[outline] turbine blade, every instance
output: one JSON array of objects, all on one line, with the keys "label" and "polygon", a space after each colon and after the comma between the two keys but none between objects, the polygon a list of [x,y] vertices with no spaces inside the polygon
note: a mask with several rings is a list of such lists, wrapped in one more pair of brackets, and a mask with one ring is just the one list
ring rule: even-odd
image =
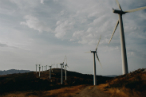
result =
[{"label": "turbine blade", "polygon": [[120,8],[121,11],[122,9],[118,1],[118,0],[116,0],[117,3],[119,8]]},{"label": "turbine blade", "polygon": [[145,7],[142,7],[130,10],[126,11],[123,11],[128,13],[130,12],[133,12],[138,11],[144,9],[146,9],[146,5]]},{"label": "turbine blade", "polygon": [[67,64],[66,66],[69,68],[69,66]]},{"label": "turbine blade", "polygon": [[97,45],[95,50],[97,51],[97,48],[99,44],[101,38],[101,34],[100,37],[100,38]]},{"label": "turbine blade", "polygon": [[65,62],[66,56],[65,54],[64,61],[62,62]]},{"label": "turbine blade", "polygon": [[115,32],[119,23],[119,20],[118,20],[114,30],[113,32],[110,40],[109,42],[109,44],[112,39]]},{"label": "turbine blade", "polygon": [[101,67],[103,66],[101,64],[98,56],[96,52],[96,57],[99,62]]}]

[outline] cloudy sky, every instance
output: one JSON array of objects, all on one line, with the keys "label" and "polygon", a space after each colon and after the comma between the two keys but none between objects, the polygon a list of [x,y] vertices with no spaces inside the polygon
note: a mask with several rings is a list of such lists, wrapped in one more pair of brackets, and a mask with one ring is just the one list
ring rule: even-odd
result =
[{"label": "cloudy sky", "polygon": [[[68,70],[89,74],[93,74],[93,54],[84,53],[91,50],[95,50],[95,49],[101,34],[102,38],[98,47],[98,55],[100,59],[102,66],[100,66],[97,60],[97,75],[118,75],[122,74],[121,48],[120,42],[120,38],[119,27],[115,33],[113,38],[110,44],[108,44],[109,41],[115,26],[118,19],[118,15],[112,12],[112,8],[119,9],[115,1],[116,0],[0,0],[0,70],[16,69],[20,69],[35,70],[35,64],[48,65],[59,63],[63,62],[66,54],[67,58],[67,62],[69,66]],[[123,16],[124,27],[125,33],[126,45],[129,71],[135,70],[139,68],[146,68],[146,17],[146,10],[136,11],[138,12],[129,13]],[[146,6],[146,0],[119,0],[123,10],[128,10],[141,7]]]}]

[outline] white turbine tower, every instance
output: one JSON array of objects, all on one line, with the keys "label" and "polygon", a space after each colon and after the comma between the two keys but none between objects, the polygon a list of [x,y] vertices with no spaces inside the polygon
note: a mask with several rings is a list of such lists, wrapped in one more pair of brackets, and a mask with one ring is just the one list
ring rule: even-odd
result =
[{"label": "white turbine tower", "polygon": [[60,62],[61,68],[61,84],[63,84],[63,74],[62,70],[64,63],[65,62],[61,63]]},{"label": "white turbine tower", "polygon": [[45,65],[44,67],[44,72],[45,70]]},{"label": "white turbine tower", "polygon": [[67,67],[69,68],[66,62],[65,67],[65,80],[67,80],[67,69],[66,71]]},{"label": "white turbine tower", "polygon": [[46,66],[46,72],[47,70],[47,64]]},{"label": "white turbine tower", "polygon": [[58,64],[56,64],[56,68],[58,68]]},{"label": "white turbine tower", "polygon": [[64,63],[66,58],[66,63],[64,67],[65,67],[65,80],[67,80],[67,70],[66,70],[68,66],[67,63],[67,57],[65,55]]},{"label": "white turbine tower", "polygon": [[100,37],[99,41],[96,47],[95,51],[91,51],[88,53],[93,53],[93,70],[94,76],[93,74],[94,78],[93,76],[94,80],[94,82],[93,80],[95,86],[96,84],[96,65],[95,54],[96,56],[96,57],[100,64],[101,65],[100,61],[97,54],[97,48],[99,44],[101,37]]},{"label": "white turbine tower", "polygon": [[120,38],[121,42],[121,50],[122,62],[122,66],[123,74],[127,74],[128,72],[128,65],[127,60],[126,47],[125,42],[124,29],[123,24],[122,15],[130,12],[134,12],[139,10],[146,9],[146,7],[143,7],[139,8],[126,11],[123,11],[118,1],[119,0],[116,0],[116,1],[118,5],[120,10],[117,10],[113,9],[113,13],[120,15],[119,16],[119,20],[118,20],[115,28],[113,32],[112,36],[109,42],[110,44],[110,41],[111,41],[114,34],[116,30],[119,23],[120,23],[120,31],[121,29],[120,34],[120,36],[121,40]]},{"label": "white turbine tower", "polygon": [[40,73],[41,67],[39,63],[39,65],[39,76],[40,78]]},{"label": "white turbine tower", "polygon": [[37,63],[36,65],[36,74],[37,72]]},{"label": "white turbine tower", "polygon": [[51,80],[51,71],[52,65],[48,67],[50,67],[49,79],[50,78]]}]

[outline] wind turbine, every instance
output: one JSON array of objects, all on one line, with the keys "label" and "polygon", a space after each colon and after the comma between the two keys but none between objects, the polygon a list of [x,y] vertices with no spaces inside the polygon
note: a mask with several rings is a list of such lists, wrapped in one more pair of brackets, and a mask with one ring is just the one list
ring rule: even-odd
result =
[{"label": "wind turbine", "polygon": [[123,74],[127,74],[128,72],[128,65],[127,60],[126,47],[125,42],[124,29],[123,24],[122,15],[130,12],[134,12],[139,10],[146,9],[146,7],[141,7],[139,8],[126,11],[123,11],[118,1],[119,0],[116,0],[117,3],[120,10],[113,9],[113,13],[120,15],[119,16],[119,20],[118,20],[114,30],[112,34],[112,36],[110,40],[109,42],[110,44],[110,41],[111,41],[114,34],[117,28],[118,24],[120,24],[120,36],[121,40],[120,38],[121,42],[121,50],[122,62],[122,66]]},{"label": "wind turbine", "polygon": [[45,70],[45,65],[44,67],[44,72]]},{"label": "wind turbine", "polygon": [[52,64],[50,67],[49,65],[50,69],[49,77],[51,80],[51,70]]},{"label": "wind turbine", "polygon": [[94,82],[93,80],[95,86],[96,84],[96,65],[95,54],[96,56],[96,57],[100,64],[101,65],[100,61],[97,54],[97,48],[99,44],[101,37],[100,35],[100,38],[95,50],[96,51],[91,51],[91,49],[89,53],[93,53],[93,68],[94,76],[93,74]]},{"label": "wind turbine", "polygon": [[[65,80],[67,80],[67,74],[66,70],[68,66],[67,63],[67,57],[65,55],[66,63],[64,67],[65,67]],[[65,63],[65,60],[64,61]]]},{"label": "wind turbine", "polygon": [[39,65],[39,78],[40,76],[40,70],[41,68],[39,63]]},{"label": "wind turbine", "polygon": [[60,62],[61,68],[61,84],[63,84],[63,74],[62,70],[64,63],[65,62],[61,63]]},{"label": "wind turbine", "polygon": [[58,68],[58,64],[56,64],[56,68]]},{"label": "wind turbine", "polygon": [[36,74],[37,72],[37,63],[36,65]]},{"label": "wind turbine", "polygon": [[43,70],[43,65],[42,67],[42,72]]}]

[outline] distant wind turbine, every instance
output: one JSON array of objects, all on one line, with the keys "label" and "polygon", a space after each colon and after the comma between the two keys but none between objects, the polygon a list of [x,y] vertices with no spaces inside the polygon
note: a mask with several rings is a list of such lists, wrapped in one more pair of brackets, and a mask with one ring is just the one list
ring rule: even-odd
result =
[{"label": "distant wind turbine", "polygon": [[63,74],[62,70],[64,63],[65,62],[61,63],[60,62],[61,68],[61,84],[63,84]]},{"label": "distant wind turbine", "polygon": [[51,80],[51,71],[52,65],[48,67],[50,67],[49,79],[50,78]]},{"label": "distant wind turbine", "polygon": [[58,64],[56,64],[56,68],[58,68]]},{"label": "distant wind turbine", "polygon": [[93,74],[94,78],[94,85],[96,85],[96,65],[95,54],[96,56],[96,57],[100,64],[101,65],[100,61],[97,54],[97,50],[101,37],[100,35],[100,38],[95,50],[96,51],[91,51],[87,53],[93,53],[93,68],[94,76]]},{"label": "distant wind turbine", "polygon": [[128,66],[127,59],[126,48],[125,41],[124,30],[122,16],[124,14],[131,12],[140,11],[138,10],[146,9],[146,5],[145,7],[141,7],[139,8],[126,11],[123,11],[118,1],[119,0],[116,0],[117,3],[120,10],[117,10],[113,9],[113,13],[120,15],[119,16],[119,20],[118,20],[114,30],[112,34],[112,36],[110,40],[109,42],[110,44],[110,41],[111,41],[114,34],[116,30],[119,23],[120,23],[120,31],[121,45],[121,50],[122,62],[122,66],[123,74],[127,74],[128,72]]},{"label": "distant wind turbine", "polygon": [[[67,80],[67,70],[66,70],[68,66],[67,63],[67,57],[65,56],[66,61],[65,68],[65,80]],[[65,60],[64,61],[65,63]]]},{"label": "distant wind turbine", "polygon": [[46,66],[46,72],[47,70],[47,64]]},{"label": "distant wind turbine", "polygon": [[45,72],[45,67],[47,66],[44,66],[44,70]]},{"label": "distant wind turbine", "polygon": [[39,63],[39,65],[39,78],[40,76],[40,70],[41,68]]},{"label": "distant wind turbine", "polygon": [[37,63],[36,65],[36,74],[37,72]]}]

